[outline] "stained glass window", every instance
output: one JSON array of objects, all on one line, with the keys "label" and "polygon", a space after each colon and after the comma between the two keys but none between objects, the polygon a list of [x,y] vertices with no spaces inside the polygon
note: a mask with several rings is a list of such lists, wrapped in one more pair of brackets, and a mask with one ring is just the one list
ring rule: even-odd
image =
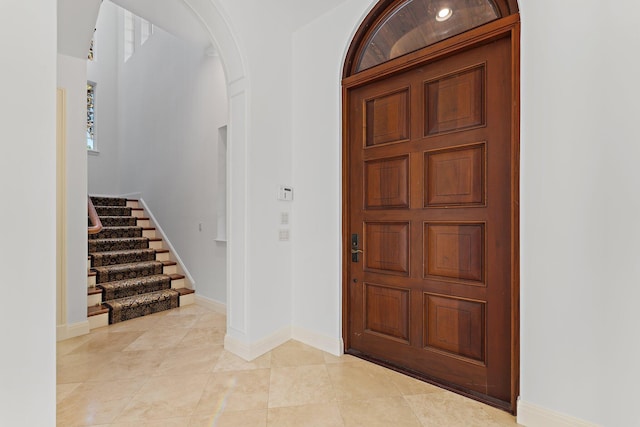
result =
[{"label": "stained glass window", "polygon": [[95,83],[87,82],[87,150],[96,150],[95,131]]}]

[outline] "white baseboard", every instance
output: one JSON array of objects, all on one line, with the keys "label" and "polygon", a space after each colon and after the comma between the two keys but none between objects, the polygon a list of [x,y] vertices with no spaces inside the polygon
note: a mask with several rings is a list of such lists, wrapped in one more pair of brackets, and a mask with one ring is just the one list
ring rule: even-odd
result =
[{"label": "white baseboard", "polygon": [[151,222],[156,229],[160,236],[163,240],[163,242],[169,250],[171,254],[171,256],[175,257],[175,260],[186,277],[189,283],[191,289],[196,289],[196,285],[195,281],[187,269],[173,246],[151,211],[142,198],[139,198],[139,203],[149,217]]},{"label": "white baseboard", "polygon": [[70,324],[59,325],[57,326],[56,335],[56,340],[60,341],[84,335],[89,334],[90,330],[90,325],[88,321],[84,321],[68,325]]},{"label": "white baseboard", "polygon": [[226,315],[227,311],[226,304],[217,301],[197,294],[196,293],[195,298],[196,304],[218,313]]},{"label": "white baseboard", "polygon": [[518,400],[517,423],[527,427],[599,427],[595,424],[591,423],[536,405],[524,401]]},{"label": "white baseboard", "polygon": [[247,361],[251,361],[288,341],[292,338],[291,329],[290,327],[286,327],[254,343],[245,343],[227,334],[225,335],[224,346],[225,350],[229,351]]},{"label": "white baseboard", "polygon": [[294,327],[292,329],[292,337],[293,339],[318,349],[336,356],[341,356],[343,353],[342,338],[334,338],[302,328]]}]

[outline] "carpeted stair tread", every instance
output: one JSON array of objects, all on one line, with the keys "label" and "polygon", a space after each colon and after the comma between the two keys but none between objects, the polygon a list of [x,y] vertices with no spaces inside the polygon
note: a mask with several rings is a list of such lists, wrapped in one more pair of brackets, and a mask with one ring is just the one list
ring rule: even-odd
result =
[{"label": "carpeted stair tread", "polygon": [[119,264],[101,267],[97,267],[93,268],[96,274],[96,282],[97,284],[120,280],[133,279],[139,277],[143,277],[155,275],[163,273],[164,263],[159,261],[148,261],[144,262],[140,262],[123,264]]},{"label": "carpeted stair tread", "polygon": [[110,265],[131,263],[136,262],[151,261],[155,260],[156,250],[152,249],[140,249],[136,250],[130,250],[114,251],[90,253],[91,259],[91,267],[101,267]]},{"label": "carpeted stair tread", "polygon": [[95,208],[97,213],[99,217],[106,216],[131,216],[132,208],[128,207],[101,206],[96,206]]},{"label": "carpeted stair tread", "polygon": [[132,226],[136,226],[138,219],[134,217],[128,216],[99,216],[104,228],[105,227],[111,227]]},{"label": "carpeted stair tread", "polygon": [[171,289],[159,291],[108,301],[103,304],[110,307],[109,318],[109,324],[115,323],[178,307],[179,305],[179,292]]},{"label": "carpeted stair tread", "polygon": [[89,235],[90,240],[102,239],[115,238],[129,238],[142,237],[144,229],[143,227],[133,226],[121,226],[111,227],[103,226],[103,228],[98,234]]},{"label": "carpeted stair tread", "polygon": [[96,206],[119,206],[124,207],[127,203],[127,199],[125,198],[114,197],[110,197],[90,196],[92,203]]},{"label": "carpeted stair tread", "polygon": [[88,249],[89,253],[116,251],[140,249],[145,249],[149,248],[149,238],[140,237],[138,238],[125,238],[103,239],[89,240],[88,245]]},{"label": "carpeted stair tread", "polygon": [[171,278],[166,275],[161,274],[152,276],[109,282],[96,285],[103,290],[103,301],[115,300],[119,299],[158,291],[171,288]]}]

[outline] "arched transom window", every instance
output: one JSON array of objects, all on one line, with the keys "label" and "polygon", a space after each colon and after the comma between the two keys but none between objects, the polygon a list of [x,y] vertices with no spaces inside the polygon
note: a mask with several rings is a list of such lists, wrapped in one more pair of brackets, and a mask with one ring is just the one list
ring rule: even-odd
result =
[{"label": "arched transom window", "polygon": [[369,33],[357,61],[354,71],[359,72],[377,65],[477,27],[502,17],[500,9],[493,0],[406,0],[399,3],[378,20],[376,25]]}]

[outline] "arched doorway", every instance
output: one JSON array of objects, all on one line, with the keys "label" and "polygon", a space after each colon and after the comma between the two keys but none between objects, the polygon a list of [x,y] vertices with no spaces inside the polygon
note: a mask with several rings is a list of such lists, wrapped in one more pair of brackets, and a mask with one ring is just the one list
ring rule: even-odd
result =
[{"label": "arched doorway", "polygon": [[343,332],[346,352],[386,365],[514,413],[518,393],[519,351],[519,233],[519,18],[516,0],[384,0],[375,6],[357,31],[346,58],[343,76]]}]

